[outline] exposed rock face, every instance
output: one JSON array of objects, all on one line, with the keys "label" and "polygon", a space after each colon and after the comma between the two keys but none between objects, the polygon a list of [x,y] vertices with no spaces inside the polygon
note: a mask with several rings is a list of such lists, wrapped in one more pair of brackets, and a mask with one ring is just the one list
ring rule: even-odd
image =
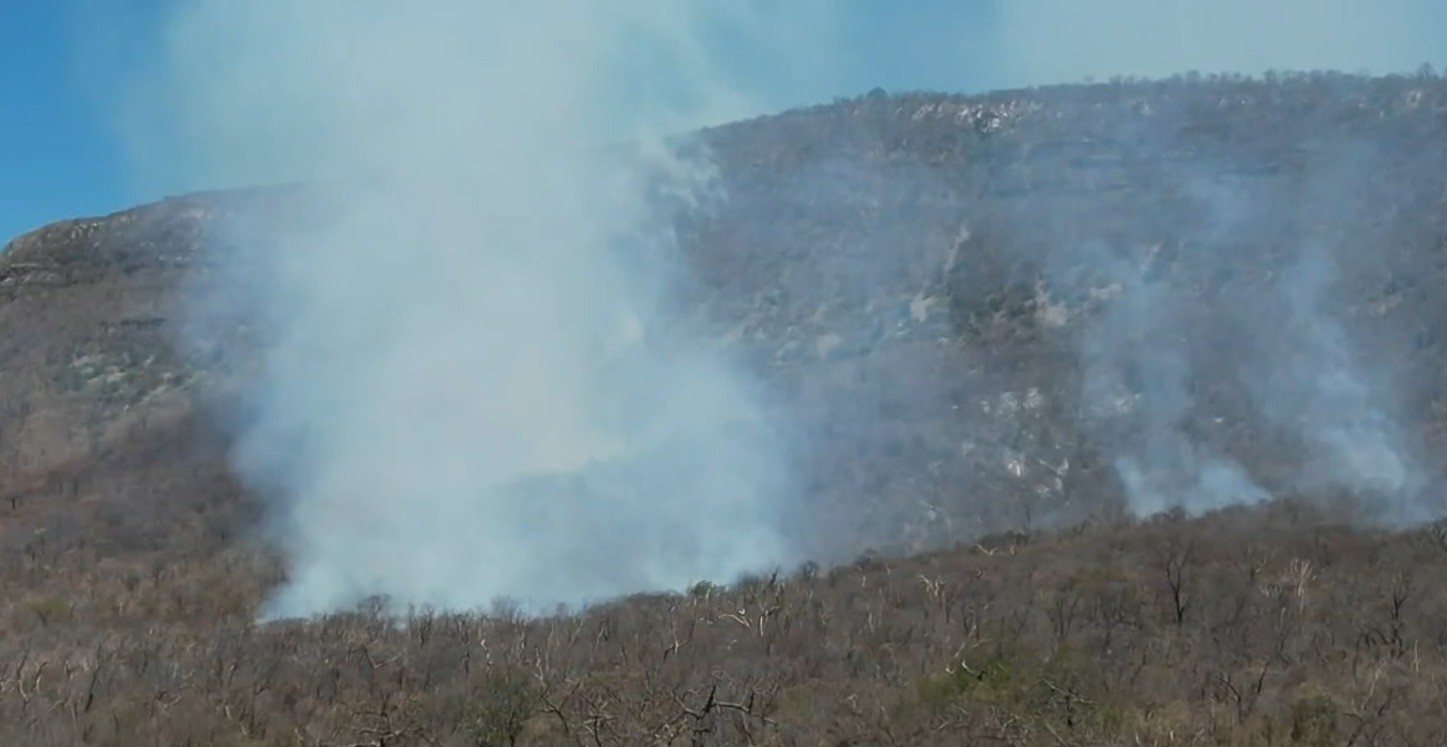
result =
[{"label": "exposed rock face", "polygon": [[[719,340],[764,375],[805,436],[800,462],[807,517],[820,556],[847,556],[869,547],[907,551],[1013,528],[1059,524],[1122,508],[1124,497],[1160,496],[1162,507],[1205,490],[1224,464],[1266,494],[1388,494],[1393,502],[1420,503],[1444,465],[1441,448],[1447,274],[1447,83],[1433,78],[1370,79],[1325,75],[1266,81],[1210,80],[1058,88],[983,96],[877,95],[704,131],[728,197],[714,212],[677,217],[694,283],[683,296],[719,328]],[[102,218],[60,222],[14,240],[0,260],[0,481],[27,506],[56,508],[55,478],[94,462],[107,479],[144,484],[158,467],[147,462],[159,433],[194,428],[203,397],[224,395],[265,343],[242,324],[204,345],[177,345],[215,268],[208,238],[218,219],[280,211],[288,192],[180,197]],[[187,450],[193,474],[224,472],[224,446],[218,439]],[[13,527],[55,514],[17,508],[6,521]],[[1359,444],[1387,451],[1347,463]]]}]

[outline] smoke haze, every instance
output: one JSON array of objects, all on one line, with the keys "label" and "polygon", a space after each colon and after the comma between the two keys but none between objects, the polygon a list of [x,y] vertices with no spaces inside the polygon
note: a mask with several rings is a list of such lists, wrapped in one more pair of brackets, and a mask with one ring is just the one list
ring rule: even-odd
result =
[{"label": "smoke haze", "polygon": [[[685,122],[736,115],[748,102],[709,61],[701,28],[753,23],[747,16],[699,5],[636,1],[608,7],[576,2],[496,3],[287,2],[202,3],[178,14],[171,29],[168,89],[179,103],[181,145],[193,149],[189,167],[245,181],[301,176],[318,185],[329,217],[320,228],[282,234],[233,226],[236,267],[265,267],[235,284],[247,314],[269,321],[268,363],[252,398],[234,458],[241,475],[275,497],[274,527],[290,563],[290,579],[271,601],[267,615],[324,613],[381,594],[396,604],[470,608],[509,598],[533,610],[762,571],[792,560],[781,526],[788,489],[784,445],[754,383],[700,341],[703,331],[674,311],[670,288],[677,266],[670,232],[651,212],[660,199],[707,209],[713,182],[706,153],[683,157],[657,138]],[[642,144],[623,157],[602,147],[623,136]]]},{"label": "smoke haze", "polygon": [[[289,581],[270,602],[268,616],[306,615],[340,609],[377,594],[396,603],[471,608],[509,597],[534,610],[742,575],[806,560],[791,522],[803,520],[791,455],[803,449],[763,386],[711,341],[718,331],[680,308],[684,267],[660,203],[705,213],[728,197],[707,152],[662,135],[874,85],[856,55],[877,32],[907,47],[909,25],[872,30],[816,2],[789,6],[635,0],[607,8],[566,0],[525,3],[215,0],[177,9],[166,26],[164,63],[138,81],[151,113],[126,112],[142,160],[165,150],[182,183],[216,185],[302,180],[314,185],[330,217],[321,228],[281,234],[255,226],[233,226],[236,314],[266,321],[270,357],[240,422],[234,462],[247,481],[274,499],[272,525],[289,561]],[[1310,3],[1070,3],[1035,0],[942,19],[918,69],[957,72],[958,85],[922,72],[919,85],[952,89],[983,81],[1017,84],[1204,70],[1259,72],[1272,67],[1410,69],[1436,52],[1425,3]],[[1178,302],[1189,283],[1154,273],[1151,247],[1081,243],[1062,230],[1037,257],[1056,294],[1105,292],[1106,303],[1080,333],[1082,416],[1140,515],[1180,505],[1192,511],[1265,500],[1270,493],[1227,448],[1181,425],[1193,409],[1200,352],[1186,341],[1200,326]],[[1259,414],[1295,434],[1323,466],[1311,479],[1412,504],[1429,480],[1395,418],[1388,380],[1363,363],[1325,301],[1336,243],[1321,253],[1302,246],[1295,272],[1210,323],[1215,331],[1251,340],[1257,352],[1237,374]],[[1259,227],[1244,207],[1213,192],[1214,165],[1180,179],[1199,188],[1205,224],[1190,234],[1203,275],[1232,266],[1234,247]],[[853,256],[836,274],[872,294],[871,278],[908,273],[883,256]],[[1118,126],[1121,138],[1166,138],[1171,112]],[[1335,191],[1316,204],[1341,205],[1358,169],[1319,172]],[[896,163],[882,181],[934,182],[940,177]],[[1252,329],[1250,316],[1267,312],[1287,322],[1276,333]],[[939,28],[967,23],[969,44],[939,39]],[[225,298],[196,299],[214,312]]]},{"label": "smoke haze", "polygon": [[[1177,507],[1191,513],[1265,501],[1271,496],[1220,442],[1192,424],[1207,419],[1229,428],[1245,417],[1256,419],[1297,447],[1303,463],[1297,473],[1272,485],[1275,491],[1314,496],[1350,495],[1364,502],[1374,520],[1419,522],[1438,509],[1424,492],[1431,481],[1407,428],[1400,424],[1395,372],[1410,368],[1409,362],[1364,356],[1343,321],[1350,310],[1335,304],[1337,267],[1384,238],[1373,235],[1352,196],[1377,164],[1372,158],[1346,158],[1359,143],[1338,143],[1294,178],[1303,187],[1285,202],[1280,194],[1246,185],[1221,189],[1244,166],[1238,158],[1203,159],[1173,178],[1190,193],[1200,224],[1171,229],[1174,253],[1155,245],[1084,246],[1065,240],[1052,241],[1050,263],[1057,267],[1090,267],[1095,288],[1110,297],[1099,313],[1085,320],[1080,349],[1086,422],[1108,449],[1133,512],[1142,516]],[[1239,387],[1249,398],[1250,414],[1205,412],[1197,394],[1222,384]],[[1203,279],[1230,277],[1235,287],[1214,297],[1202,293]],[[1245,276],[1258,261],[1248,255],[1279,251],[1265,276]],[[1186,271],[1170,267],[1170,254],[1188,254]],[[1076,278],[1058,277],[1059,287],[1079,294]],[[1179,126],[1168,118],[1162,132]]]}]

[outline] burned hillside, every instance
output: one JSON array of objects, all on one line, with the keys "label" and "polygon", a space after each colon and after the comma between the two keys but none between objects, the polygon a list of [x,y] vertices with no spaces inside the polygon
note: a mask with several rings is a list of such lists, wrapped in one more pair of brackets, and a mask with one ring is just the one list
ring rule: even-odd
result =
[{"label": "burned hillside", "polygon": [[228,273],[262,271],[220,226],[289,224],[318,217],[304,190],[205,193],[46,227],[12,241],[0,259],[0,576],[0,743],[413,744],[821,744],[1432,743],[1443,739],[1441,601],[1429,580],[1444,558],[1441,526],[1447,305],[1447,81],[1426,73],[1380,79],[1324,73],[1250,79],[1196,77],[965,95],[878,93],[688,135],[717,166],[721,199],[668,217],[678,233],[683,281],[670,302],[713,332],[710,345],[762,377],[769,407],[790,425],[798,500],[788,529],[817,563],[738,583],[625,599],[576,615],[524,621],[503,607],[488,614],[419,615],[392,627],[372,609],[305,622],[257,625],[258,609],[286,574],[268,540],[265,491],[236,479],[231,441],[276,320],[240,316]]},{"label": "burned hillside", "polygon": [[[1266,493],[1333,499],[1356,493],[1429,511],[1440,460],[1443,296],[1435,292],[1446,266],[1440,137],[1447,85],[1434,76],[1376,78],[1313,73],[1265,79],[1195,78],[995,93],[986,95],[879,94],[708,130],[697,136],[717,165],[726,199],[676,219],[690,284],[677,301],[710,322],[722,346],[767,377],[779,407],[804,431],[803,491],[816,554],[846,558],[864,549],[919,550],[982,533],[1065,525],[1089,516],[1127,511],[1119,465],[1133,459],[1169,479],[1202,469],[1190,457],[1140,455],[1144,442],[1162,439],[1230,461]],[[297,190],[181,197],[103,218],[61,222],[15,240],[4,257],[8,461],[21,484],[62,463],[83,459],[123,424],[156,408],[190,407],[200,378],[221,390],[264,343],[260,319],[207,330],[215,344],[175,346],[198,309],[225,304],[205,291],[207,278],[225,270],[206,246],[218,223],[296,212]],[[1313,441],[1303,422],[1353,433],[1421,473],[1406,481],[1312,477],[1348,457]],[[1160,489],[1162,507],[1189,502],[1180,487]],[[1352,410],[1349,424],[1318,417],[1332,408]],[[1315,380],[1348,377],[1345,393]]]},{"label": "burned hillside", "polygon": [[[1123,508],[1119,466],[1125,460],[1186,480],[1210,458],[1233,462],[1268,495],[1372,494],[1388,520],[1437,507],[1430,485],[1440,469],[1442,344],[1444,247],[1442,152],[1444,85],[1433,77],[1376,79],[1320,74],[1254,80],[1223,78],[1056,88],[975,97],[932,95],[872,96],[707,132],[731,197],[718,212],[687,226],[709,309],[803,411],[821,460],[811,497],[852,520],[874,541],[935,541],[963,532],[1063,524]],[[1355,449],[1391,451],[1420,476],[1379,475],[1380,465],[1360,464],[1363,475],[1323,475]],[[1180,486],[1163,488],[1159,507],[1193,503]],[[1141,453],[1154,440],[1197,455]],[[1323,445],[1321,433],[1338,432],[1360,444]]]}]

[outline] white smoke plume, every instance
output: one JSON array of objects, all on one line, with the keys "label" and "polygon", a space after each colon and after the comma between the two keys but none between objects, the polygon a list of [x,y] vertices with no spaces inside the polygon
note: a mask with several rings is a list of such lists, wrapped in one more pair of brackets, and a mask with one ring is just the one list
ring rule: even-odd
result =
[{"label": "white smoke plume", "polygon": [[[706,155],[681,156],[658,136],[683,126],[734,115],[751,105],[709,58],[710,35],[723,27],[747,31],[756,20],[724,5],[637,0],[621,3],[545,2],[220,1],[189,4],[171,20],[164,87],[174,99],[176,144],[199,179],[250,182],[297,178],[316,184],[329,217],[317,228],[275,236],[253,230],[233,234],[237,265],[268,268],[232,289],[275,333],[234,457],[240,474],[275,497],[274,524],[289,565],[289,580],[268,604],[267,616],[322,614],[380,595],[397,604],[476,609],[505,598],[537,611],[645,590],[678,589],[698,580],[724,581],[794,561],[782,524],[789,489],[778,425],[752,382],[705,344],[697,322],[685,322],[669,289],[677,261],[666,225],[652,213],[657,199],[707,201],[712,187]],[[624,139],[641,144],[625,157],[609,145]]]},{"label": "white smoke plume", "polygon": [[1284,328],[1278,356],[1248,381],[1264,416],[1280,424],[1299,427],[1318,458],[1310,467],[1309,477],[1318,484],[1335,485],[1396,503],[1388,513],[1397,521],[1420,521],[1431,516],[1416,499],[1427,482],[1427,473],[1417,461],[1405,429],[1393,417],[1383,373],[1362,358],[1354,348],[1348,335],[1327,307],[1327,294],[1335,275],[1333,258],[1318,251],[1300,258],[1281,278]]},{"label": "white smoke plume", "polygon": [[[678,153],[660,134],[873,87],[891,55],[911,45],[906,87],[977,88],[1202,70],[1259,73],[1272,68],[1408,70],[1435,55],[1439,16],[1424,0],[1251,3],[1037,0],[899,12],[909,23],[877,23],[879,9],[827,12],[824,3],[539,0],[535,2],[201,0],[170,11],[163,69],[144,77],[143,112],[128,111],[140,161],[181,166],[178,173],[144,174],[168,184],[209,187],[300,180],[316,186],[331,219],[316,229],[277,235],[251,227],[230,237],[238,267],[267,270],[235,283],[244,316],[265,319],[274,337],[234,454],[239,472],[277,502],[273,520],[291,575],[266,614],[303,615],[341,609],[375,594],[406,603],[470,609],[507,596],[535,610],[758,571],[799,560],[787,526],[793,507],[785,429],[765,395],[678,310],[678,255],[655,205],[660,196],[705,210],[717,187],[705,153]],[[1193,406],[1192,320],[1175,316],[1171,284],[1157,285],[1142,266],[1084,252],[1062,235],[1047,263],[1086,261],[1123,292],[1086,333],[1080,350],[1087,404],[1118,411],[1099,436],[1138,514],[1175,506],[1198,510],[1265,499],[1267,492],[1228,454],[1180,425]],[[1329,483],[1403,496],[1422,483],[1376,386],[1322,305],[1323,276],[1307,271],[1270,302],[1294,324],[1290,348],[1262,371],[1242,371],[1264,417],[1301,431]],[[772,98],[756,97],[717,62],[720,43],[729,47]],[[861,258],[851,277],[869,278],[882,258]],[[623,157],[607,144],[640,143]],[[1231,230],[1230,216],[1215,217],[1217,233]]]},{"label": "white smoke plume", "polygon": [[[1059,239],[1048,244],[1054,267],[1088,267],[1105,302],[1099,315],[1087,322],[1079,348],[1086,421],[1113,462],[1131,512],[1144,516],[1175,508],[1191,513],[1265,501],[1275,494],[1329,498],[1347,495],[1358,500],[1364,519],[1394,523],[1420,522],[1441,514],[1441,494],[1434,492],[1435,476],[1422,458],[1421,440],[1402,419],[1400,395],[1392,379],[1413,366],[1407,359],[1369,357],[1346,325],[1351,313],[1336,292],[1338,266],[1379,240],[1354,195],[1386,153],[1350,139],[1337,139],[1295,177],[1297,188],[1221,187],[1237,164],[1207,158],[1180,169],[1182,193],[1192,195],[1196,224],[1172,226],[1186,271],[1172,271],[1159,246],[1105,247]],[[1295,446],[1300,464],[1288,475],[1276,475],[1269,489],[1239,460],[1251,456],[1246,446],[1214,433],[1233,429],[1243,416]],[[1246,411],[1208,412],[1198,392],[1222,384],[1239,387],[1249,399]],[[1215,277],[1233,278],[1208,306],[1201,305],[1201,287]],[[1179,123],[1169,121],[1148,137],[1169,139]],[[1279,252],[1263,276],[1256,256]],[[1067,285],[1079,280],[1058,272],[1055,279]]]},{"label": "white smoke plume", "polygon": [[1132,513],[1150,515],[1177,508],[1193,514],[1228,506],[1263,502],[1270,497],[1237,462],[1201,443],[1184,429],[1195,403],[1189,385],[1196,364],[1183,342],[1190,329],[1173,297],[1174,289],[1146,277],[1145,266],[1099,255],[1091,262],[1094,270],[1111,279],[1114,297],[1101,315],[1084,330],[1080,348],[1083,375],[1082,398],[1087,411],[1087,422],[1104,424],[1099,435],[1107,446]]}]

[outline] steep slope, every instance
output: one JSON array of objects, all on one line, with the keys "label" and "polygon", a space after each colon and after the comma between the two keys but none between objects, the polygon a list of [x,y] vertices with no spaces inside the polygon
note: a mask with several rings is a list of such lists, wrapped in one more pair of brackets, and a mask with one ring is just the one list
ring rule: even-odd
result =
[{"label": "steep slope", "polygon": [[33,600],[56,598],[58,588],[107,586],[130,574],[186,567],[205,575],[216,571],[187,563],[213,560],[255,521],[257,504],[231,477],[227,464],[225,431],[216,420],[242,372],[257,360],[255,345],[243,328],[204,344],[185,344],[185,330],[195,317],[194,294],[204,293],[213,264],[207,254],[208,226],[219,217],[288,199],[285,190],[185,196],[103,217],[60,222],[14,239],[0,256],[0,549],[8,557],[6,618],[27,617]]},{"label": "steep slope", "polygon": [[[1119,505],[1121,461],[1151,462],[1163,472],[1190,472],[1189,459],[1140,453],[1152,439],[1234,460],[1270,493],[1399,493],[1378,503],[1439,505],[1434,498],[1415,498],[1393,486],[1344,474],[1302,479],[1353,458],[1350,446],[1328,447],[1312,431],[1384,446],[1432,476],[1441,470],[1444,296],[1436,291],[1447,278],[1442,132],[1445,87],[1437,79],[1369,79],[1323,74],[1262,81],[1223,79],[1060,88],[972,97],[931,95],[875,96],[709,131],[731,198],[720,212],[689,226],[707,301],[801,405],[822,454],[813,498],[854,517],[847,528],[868,542],[941,539],[961,531],[1062,524]],[[1119,401],[1136,403],[1129,413],[1110,412]]]},{"label": "steep slope", "polygon": [[[816,556],[847,557],[866,547],[914,551],[978,533],[1063,524],[1123,508],[1119,466],[1154,429],[1232,460],[1271,493],[1383,491],[1347,475],[1315,484],[1299,477],[1343,456],[1313,443],[1305,427],[1352,429],[1334,421],[1290,425],[1338,402],[1277,403],[1315,376],[1347,375],[1365,391],[1357,407],[1400,431],[1393,448],[1420,465],[1419,494],[1441,468],[1440,327],[1447,303],[1438,292],[1447,264],[1441,137],[1444,84],[1436,78],[1369,79],[1321,74],[1263,81],[1212,79],[1055,88],[978,97],[880,94],[705,131],[728,200],[711,212],[677,217],[695,287],[685,295],[769,381],[801,430]],[[20,490],[64,464],[81,462],[141,426],[182,418],[201,391],[216,390],[255,359],[259,323],[183,336],[198,311],[224,303],[205,284],[221,270],[205,239],[219,221],[295,209],[300,193],[282,190],[183,197],[104,218],[64,222],[17,239],[3,256],[0,462]],[[1163,365],[1178,370],[1167,413],[1140,382]],[[1142,400],[1126,418],[1100,414],[1103,399]],[[1084,395],[1086,383],[1109,378],[1119,391]],[[1191,471],[1167,458],[1157,471]],[[1291,366],[1252,370],[1283,356]]]},{"label": "steep slope", "polygon": [[[1433,77],[1372,79],[1324,74],[1264,80],[1185,79],[960,96],[879,94],[703,131],[727,198],[709,211],[675,216],[690,280],[677,302],[718,329],[717,340],[759,373],[799,434],[800,537],[821,562],[935,550],[997,534],[984,548],[805,572],[793,580],[623,601],[585,616],[529,623],[463,616],[417,620],[397,631],[367,615],[261,628],[250,621],[281,570],[254,538],[264,499],[238,485],[227,468],[227,418],[265,351],[265,324],[216,313],[237,249],[216,243],[216,228],[236,219],[285,223],[311,213],[291,189],[185,196],[99,218],[60,222],[14,240],[0,259],[0,584],[0,743],[296,743],[495,743],[520,733],[539,743],[921,743],[1096,743],[1250,741],[1433,743],[1447,732],[1430,700],[1442,689],[1444,646],[1432,625],[1444,608],[1427,583],[1443,561],[1440,530],[1395,534],[1341,525],[1345,518],[1410,523],[1441,514],[1447,303],[1447,82]],[[1196,511],[1271,497],[1296,499],[1278,506],[1135,524],[1122,516],[1180,505]],[[1068,536],[1026,540],[1037,531],[1097,522]]]}]

